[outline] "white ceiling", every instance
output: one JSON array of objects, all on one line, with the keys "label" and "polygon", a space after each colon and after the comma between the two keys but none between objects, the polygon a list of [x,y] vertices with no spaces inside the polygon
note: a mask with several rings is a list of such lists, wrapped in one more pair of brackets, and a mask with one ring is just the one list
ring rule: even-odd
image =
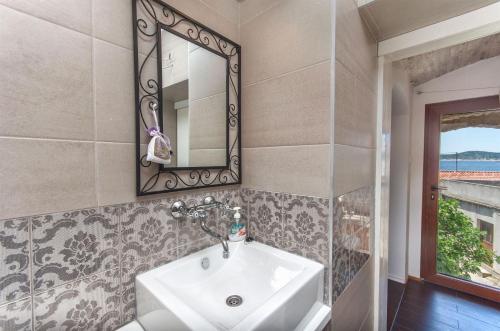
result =
[{"label": "white ceiling", "polygon": [[361,14],[375,37],[378,41],[387,39],[395,36],[401,34],[454,17],[499,1],[499,0],[358,0]]}]

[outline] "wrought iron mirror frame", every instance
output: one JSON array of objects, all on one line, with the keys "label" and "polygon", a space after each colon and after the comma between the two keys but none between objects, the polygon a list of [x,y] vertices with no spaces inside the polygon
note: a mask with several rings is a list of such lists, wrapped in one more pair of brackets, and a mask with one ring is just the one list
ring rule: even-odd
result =
[{"label": "wrought iron mirror frame", "polygon": [[[140,196],[199,188],[241,184],[241,46],[207,27],[160,0],[132,0],[134,48],[134,60],[136,107],[136,194]],[[160,126],[163,126],[162,101],[161,33],[162,29],[197,45],[226,59],[226,166],[196,167],[183,167],[169,168],[147,161],[145,152],[141,152],[141,131],[149,129],[143,115],[152,109],[154,104],[158,105]],[[156,77],[148,76],[144,70],[149,61],[156,61]],[[140,39],[148,39],[152,42],[146,52],[142,52],[139,48]],[[142,11],[145,17],[138,17],[138,8]],[[143,180],[144,172],[150,173]],[[155,50],[157,58],[153,57]],[[233,134],[229,133],[233,128]]]}]

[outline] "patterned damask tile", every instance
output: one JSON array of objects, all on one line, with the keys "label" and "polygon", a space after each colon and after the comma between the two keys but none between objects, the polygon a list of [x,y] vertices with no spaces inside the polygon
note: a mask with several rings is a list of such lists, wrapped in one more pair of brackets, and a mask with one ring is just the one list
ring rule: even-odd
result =
[{"label": "patterned damask tile", "polygon": [[0,330],[11,331],[28,331],[32,330],[32,311],[31,298],[25,299],[0,306]]},{"label": "patterned damask tile", "polygon": [[[223,203],[228,203],[230,207],[241,207],[240,213],[241,215],[241,222],[247,225],[247,219],[248,211],[246,207],[247,205],[243,206],[242,203],[239,190],[225,190],[218,192],[217,200]],[[218,217],[217,227],[220,234],[223,235],[227,235],[233,222],[233,213],[220,213]]]},{"label": "patterned damask tile", "polygon": [[353,236],[351,241],[350,256],[350,279],[352,280],[354,277],[360,270],[366,262],[370,256],[369,245],[365,242],[369,241],[369,227],[365,226],[355,234]]},{"label": "patterned damask tile", "polygon": [[[178,246],[182,246],[205,238],[209,236],[201,228],[199,222],[188,218],[182,218],[178,220]],[[192,207],[201,203],[203,198],[210,195],[217,199],[217,192],[200,192],[183,194],[177,197],[178,199],[184,201],[188,207]],[[217,220],[218,216],[217,209],[213,209],[209,211],[208,218],[206,221],[208,227],[213,229],[217,227]]]},{"label": "patterned damask tile", "polygon": [[240,195],[241,203],[244,204],[248,204],[250,201],[251,197],[255,194],[255,190],[254,190],[247,188],[240,188]]},{"label": "patterned damask tile", "polygon": [[[203,231],[200,225],[199,220],[193,221],[195,220],[186,219],[188,220],[179,220],[178,225],[178,246],[185,246],[203,239],[207,238],[208,234]],[[215,218],[216,211],[212,210],[209,218],[206,222],[208,227],[215,230],[217,227],[215,222],[216,216]]]},{"label": "patterned damask tile", "polygon": [[135,277],[140,274],[167,263],[176,259],[177,253],[177,249],[172,250],[159,254],[155,254],[144,257],[135,257],[131,255],[124,256],[121,261],[121,283],[122,287],[120,296],[122,301],[122,323],[124,324],[136,319]]},{"label": "patterned damask tile", "polygon": [[[181,258],[185,256],[189,255],[206,248],[215,245],[219,244],[220,246],[220,241],[210,237],[207,237],[200,240],[194,242],[190,242],[186,245],[180,246],[177,249],[177,258]],[[222,251],[222,245],[221,247],[221,253]]]},{"label": "patterned damask tile", "polygon": [[170,201],[166,200],[152,200],[133,203],[127,205],[126,213],[122,216],[120,237],[122,245],[122,256],[131,256],[136,258],[145,257],[154,254],[168,251],[177,247],[177,223],[170,214]]},{"label": "patterned damask tile", "polygon": [[332,210],[332,246],[340,246],[347,240],[348,236],[347,229],[347,225],[349,221],[349,214],[346,209],[343,196],[333,199]]},{"label": "patterned damask tile", "polygon": [[9,301],[17,300],[27,296],[30,294],[29,245],[29,218],[19,218],[19,219],[0,220],[0,304]]},{"label": "patterned damask tile", "polygon": [[332,269],[331,267],[332,275],[332,303],[334,303],[348,285],[350,281],[350,252],[349,247],[343,246],[334,247],[332,258]]},{"label": "patterned damask tile", "polygon": [[373,187],[365,187],[349,193],[345,194],[346,205],[352,215],[357,216],[353,218],[354,222],[363,223],[369,222],[373,215],[373,210],[372,206],[374,205],[373,196]]},{"label": "patterned damask tile", "polygon": [[32,237],[33,279],[35,292],[46,290],[58,285],[113,268],[118,267],[119,245],[118,235],[119,225],[117,219],[108,214],[104,214],[103,210],[89,209],[32,217]]},{"label": "patterned damask tile", "polygon": [[247,237],[251,237],[255,239],[254,234],[249,231],[251,231],[250,220],[250,207],[249,200],[251,196],[255,191],[251,190],[247,188],[240,188],[239,193],[240,197],[240,201],[242,209],[242,217],[245,221],[247,233]]},{"label": "patterned damask tile", "polygon": [[329,278],[330,280],[330,268],[325,266],[323,281],[323,303],[327,305],[329,305],[330,285]]},{"label": "patterned damask tile", "polygon": [[354,233],[369,224],[373,214],[373,187],[367,187],[342,195],[333,200],[333,244],[338,246],[351,239]]},{"label": "patterned damask tile", "polygon": [[34,304],[35,330],[114,330],[121,325],[120,310],[120,302],[121,296],[120,285],[119,268],[111,270],[56,287],[34,296]]},{"label": "patterned damask tile", "polygon": [[250,191],[248,198],[248,202],[250,214],[249,225],[251,235],[258,241],[261,241],[267,244],[273,242],[273,246],[280,246],[283,239],[282,208],[282,201],[283,195],[280,193],[275,193],[259,191]]},{"label": "patterned damask tile", "polygon": [[294,242],[318,251],[328,251],[328,222],[329,204],[328,199],[308,197],[304,196],[290,195],[285,194],[283,197],[283,212],[284,240],[290,242]]},{"label": "patterned damask tile", "polygon": [[366,223],[363,227],[356,232],[352,237],[353,242],[353,246],[355,250],[366,252],[370,255],[371,247],[371,242],[370,238],[371,230],[371,223]]},{"label": "patterned damask tile", "polygon": [[272,247],[280,249],[284,249],[283,246],[283,240],[281,239],[276,239],[272,237],[270,238],[264,234],[256,233],[254,229],[254,227],[250,226],[251,232],[251,234],[249,233],[252,239],[256,241]]},{"label": "patterned damask tile", "polygon": [[351,251],[350,254],[350,279],[352,280],[365,264],[368,260],[370,256],[368,253],[360,251]]},{"label": "patterned damask tile", "polygon": [[291,253],[302,256],[320,263],[324,265],[328,265],[328,250],[324,249],[318,250],[313,246],[303,245],[296,242],[290,241],[283,241],[282,247],[276,247]]}]

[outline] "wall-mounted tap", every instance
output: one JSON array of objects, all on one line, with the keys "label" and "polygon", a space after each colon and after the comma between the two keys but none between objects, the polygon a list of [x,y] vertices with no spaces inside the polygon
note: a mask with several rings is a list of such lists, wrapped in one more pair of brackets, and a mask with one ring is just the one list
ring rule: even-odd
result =
[{"label": "wall-mounted tap", "polygon": [[173,203],[171,207],[171,213],[174,218],[190,217],[195,221],[199,221],[202,230],[220,241],[223,248],[223,258],[229,258],[229,249],[226,236],[223,236],[214,231],[207,226],[206,222],[208,215],[208,211],[215,208],[221,210],[225,214],[229,212],[233,212],[233,210],[228,203],[223,203],[216,201],[214,197],[210,196],[207,196],[202,199],[201,204],[191,207],[187,207],[185,203],[180,200]]}]

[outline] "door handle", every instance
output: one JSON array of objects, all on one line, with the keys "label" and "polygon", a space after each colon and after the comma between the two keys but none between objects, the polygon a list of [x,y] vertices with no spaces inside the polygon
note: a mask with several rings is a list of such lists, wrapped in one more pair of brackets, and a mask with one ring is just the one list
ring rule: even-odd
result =
[{"label": "door handle", "polygon": [[432,185],[431,188],[432,191],[438,191],[447,190],[448,188],[446,186]]}]

